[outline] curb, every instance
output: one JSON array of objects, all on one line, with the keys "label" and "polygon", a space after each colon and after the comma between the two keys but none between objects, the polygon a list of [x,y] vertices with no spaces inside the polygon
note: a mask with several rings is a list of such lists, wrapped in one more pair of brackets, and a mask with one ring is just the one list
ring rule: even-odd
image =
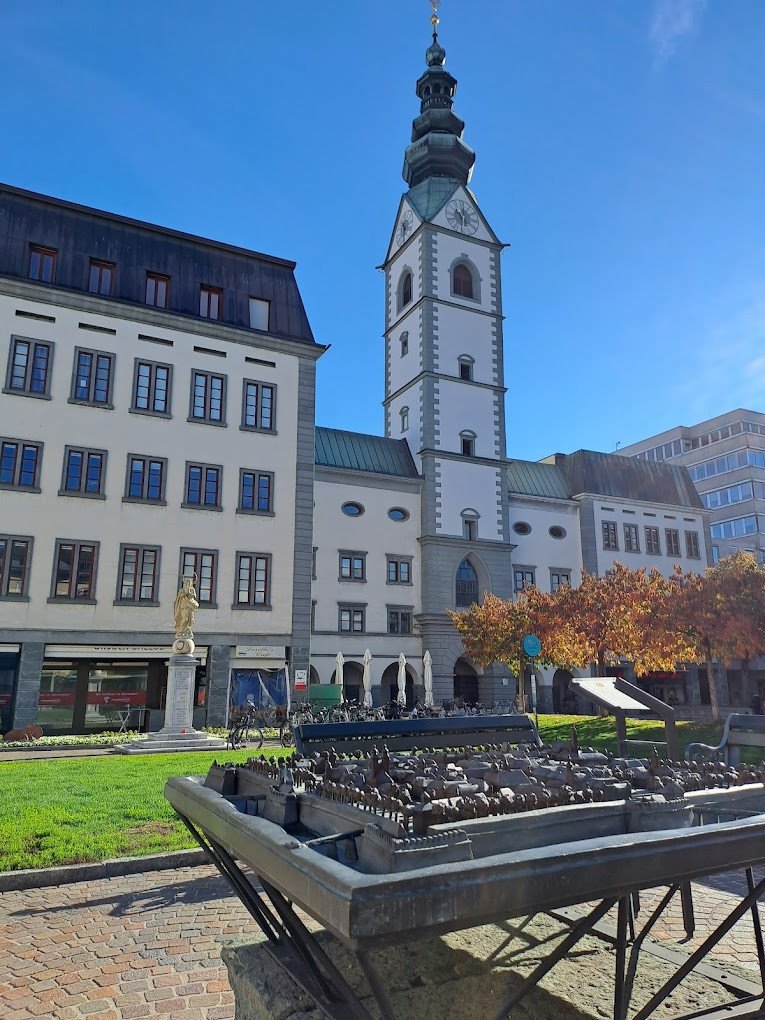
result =
[{"label": "curb", "polygon": [[200,847],[140,857],[114,859],[98,862],[59,866],[39,869],[27,869],[0,873],[0,893],[33,889],[111,878],[140,873],[198,866],[209,862],[206,853]]}]

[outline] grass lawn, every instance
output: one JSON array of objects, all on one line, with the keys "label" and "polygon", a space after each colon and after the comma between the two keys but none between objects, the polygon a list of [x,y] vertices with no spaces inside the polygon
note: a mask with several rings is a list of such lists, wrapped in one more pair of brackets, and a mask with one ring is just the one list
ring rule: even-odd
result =
[{"label": "grass lawn", "polygon": [[[0,762],[0,871],[95,861],[114,857],[137,856],[193,846],[192,840],[163,797],[163,785],[169,776],[205,773],[213,759],[245,761],[250,751],[140,756],[121,756]],[[539,716],[540,733],[544,741],[569,740],[571,725],[576,725],[580,746],[616,749],[613,717]],[[719,742],[722,727],[682,722],[678,724],[681,751],[689,741]],[[661,725],[643,720],[629,723],[629,736],[660,740],[663,732]],[[286,753],[280,748],[272,748],[266,754]],[[650,745],[640,751],[649,754]]]}]

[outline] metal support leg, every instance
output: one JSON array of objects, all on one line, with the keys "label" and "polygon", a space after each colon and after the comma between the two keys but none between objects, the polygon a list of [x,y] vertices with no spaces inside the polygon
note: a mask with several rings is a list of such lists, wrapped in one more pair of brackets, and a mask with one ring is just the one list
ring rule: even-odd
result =
[{"label": "metal support leg", "polygon": [[384,1020],[396,1020],[396,1015],[391,1001],[367,953],[359,950],[356,955]]},{"label": "metal support leg", "polygon": [[[763,942],[763,935],[758,903],[755,898],[751,908],[754,933],[763,990],[765,995],[765,946]],[[752,868],[746,868],[746,874],[747,884],[750,896],[754,889],[754,880]]]},{"label": "metal support leg", "polygon": [[686,882],[681,885],[680,889],[684,929],[689,940],[693,937],[695,930],[695,918],[691,887],[690,882]]},{"label": "metal support leg", "polygon": [[629,897],[623,897],[618,902],[615,977],[614,1004],[614,1020],[625,1020],[626,1016],[627,1002],[625,996],[626,991],[625,982],[625,970],[627,943],[628,920],[630,908]]},{"label": "metal support leg", "polygon": [[559,960],[563,958],[569,951],[615,904],[616,899],[608,899],[603,901],[588,915],[576,924],[569,934],[565,937],[559,945],[522,983],[516,991],[504,997],[496,1016],[496,1020],[506,1020],[513,1006],[523,998]]},{"label": "metal support leg", "polygon": [[671,979],[667,981],[642,1009],[634,1016],[632,1020],[646,1020],[653,1015],[656,1009],[708,953],[734,925],[752,906],[765,891],[765,879],[759,882],[727,917],[689,958]]},{"label": "metal support leg", "polygon": [[639,957],[643,942],[654,925],[679,889],[679,884],[675,884],[669,888],[637,936],[634,940],[630,954],[625,981],[625,1015],[630,1003]]}]

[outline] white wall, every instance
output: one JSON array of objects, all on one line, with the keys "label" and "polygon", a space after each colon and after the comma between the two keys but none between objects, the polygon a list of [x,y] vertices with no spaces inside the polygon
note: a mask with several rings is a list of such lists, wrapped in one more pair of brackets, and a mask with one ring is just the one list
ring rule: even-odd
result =
[{"label": "white wall", "polygon": [[[34,536],[28,602],[2,602],[3,625],[8,628],[172,631],[172,604],[177,590],[180,546],[219,549],[217,609],[200,609],[196,618],[198,631],[291,633],[298,359],[269,350],[222,341],[211,332],[210,337],[141,324],[129,320],[0,296],[0,365],[5,373],[11,334],[55,342],[50,401],[6,394],[0,395],[0,435],[44,442],[40,494],[0,491],[0,532]],[[100,541],[95,607],[48,603],[56,538]],[[120,542],[162,546],[158,608],[114,606]],[[69,403],[75,346],[116,353],[112,410]],[[171,420],[130,413],[134,363],[135,357],[173,364]],[[59,495],[65,444],[108,450],[104,500]],[[271,611],[232,611],[236,550],[272,553]],[[167,457],[166,507],[123,503],[128,453]],[[228,376],[226,428],[188,422],[191,368],[214,371]],[[223,465],[223,512],[182,509],[186,460]],[[242,384],[244,377],[277,385],[276,435],[240,431]],[[240,467],[274,471],[274,518],[236,514]],[[55,317],[55,323],[16,317],[16,308]],[[138,340],[139,332],[172,341],[173,347]],[[118,331],[113,335],[78,328],[80,322]],[[193,351],[195,345],[226,352],[226,358]],[[275,367],[248,364],[245,356],[275,363]]]},{"label": "white wall", "polygon": [[[534,500],[511,494],[509,507],[510,539],[516,546],[512,554],[513,565],[534,568],[536,584],[541,590],[550,591],[550,570],[570,570],[572,585],[580,584],[582,559],[578,505],[565,502]],[[512,526],[519,522],[529,524],[532,530],[526,535],[516,533]],[[565,536],[559,539],[551,536],[549,530],[552,526],[564,528]]]},{"label": "white wall", "polygon": [[503,471],[501,467],[492,468],[466,458],[458,460],[437,460],[437,471],[440,476],[440,508],[437,507],[437,533],[462,537],[462,522],[461,513],[464,509],[473,508],[480,516],[478,523],[478,539],[501,541],[502,535],[499,519],[500,501],[497,491],[503,483]]},{"label": "white wall", "polygon": [[[632,501],[616,500],[611,497],[593,500],[595,523],[595,545],[597,554],[598,574],[604,574],[617,561],[633,569],[643,566],[657,570],[665,576],[672,575],[676,562],[686,571],[702,572],[706,567],[703,516],[700,512],[681,508]],[[602,521],[616,521],[619,546],[619,551],[603,550]],[[638,525],[640,552],[627,552],[624,548],[624,523]],[[650,555],[646,553],[645,526],[658,527],[661,555]],[[701,559],[691,559],[686,556],[685,530],[698,532]],[[677,557],[667,557],[666,552],[667,545],[665,531],[668,527],[679,532],[681,556]]]}]

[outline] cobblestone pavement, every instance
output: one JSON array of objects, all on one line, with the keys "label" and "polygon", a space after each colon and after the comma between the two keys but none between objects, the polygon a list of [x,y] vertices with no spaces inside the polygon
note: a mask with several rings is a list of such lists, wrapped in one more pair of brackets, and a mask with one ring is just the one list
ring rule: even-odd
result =
[{"label": "cobblestone pavement", "polygon": [[[219,952],[222,944],[258,930],[243,908],[212,869],[206,866],[19,892],[0,894],[0,1016],[5,1020],[30,1020],[33,1016],[61,1020],[117,1020],[159,1016],[189,1020],[225,1020],[234,1016],[233,999]],[[698,933],[686,943],[678,898],[654,932],[661,942],[695,948],[740,898],[743,879],[732,876],[693,886]],[[713,952],[711,960],[724,965],[757,969],[750,915],[745,916]],[[644,893],[639,921],[646,919],[657,894]]]}]

